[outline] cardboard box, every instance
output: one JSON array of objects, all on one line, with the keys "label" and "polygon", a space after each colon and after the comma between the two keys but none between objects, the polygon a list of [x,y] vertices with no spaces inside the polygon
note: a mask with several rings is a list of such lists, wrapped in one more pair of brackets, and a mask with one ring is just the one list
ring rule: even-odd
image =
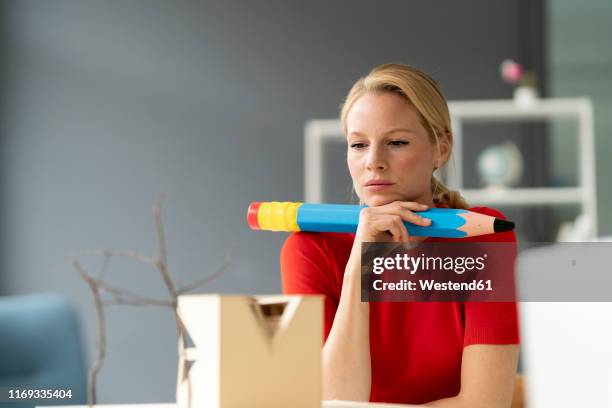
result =
[{"label": "cardboard box", "polygon": [[279,296],[185,295],[178,298],[178,313],[194,346],[185,348],[179,370],[185,373],[177,383],[177,402],[179,407],[187,408],[191,393],[191,408],[235,408],[239,407],[286,408],[320,408],[322,395],[321,354],[323,343],[323,296]]}]

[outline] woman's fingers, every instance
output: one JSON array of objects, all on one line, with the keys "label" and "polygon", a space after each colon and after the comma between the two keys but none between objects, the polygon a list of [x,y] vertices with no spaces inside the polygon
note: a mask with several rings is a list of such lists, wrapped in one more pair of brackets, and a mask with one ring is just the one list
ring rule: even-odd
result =
[{"label": "woman's fingers", "polygon": [[392,234],[393,242],[405,242],[408,240],[409,236],[407,229],[403,222],[402,216],[391,216],[391,222],[388,226],[388,230]]},{"label": "woman's fingers", "polygon": [[428,209],[429,208],[427,205],[416,202],[403,201],[399,201],[397,202],[401,207],[410,209],[414,211],[424,211]]},{"label": "woman's fingers", "polygon": [[403,222],[403,220],[401,217],[397,217],[396,222],[398,224],[398,228],[399,232],[398,242],[407,242],[409,239],[409,234],[407,229]]},{"label": "woman's fingers", "polygon": [[426,218],[416,214],[409,210],[407,210],[402,214],[402,218],[411,223],[422,226],[426,226],[430,225],[431,221],[429,218]]},{"label": "woman's fingers", "polygon": [[406,228],[400,216],[394,215],[387,215],[376,219],[372,224],[372,227],[376,230],[381,233],[386,233],[390,235],[393,242],[401,242],[405,239],[407,239],[408,235]]},{"label": "woman's fingers", "polygon": [[432,223],[430,219],[414,213],[413,211],[425,211],[429,206],[415,202],[401,201],[396,201],[385,206],[377,207],[372,207],[372,212],[380,214],[393,214],[398,215],[408,222],[414,224],[421,226],[428,226]]},{"label": "woman's fingers", "polygon": [[410,242],[411,238],[404,221],[419,226],[430,226],[431,220],[416,213],[413,211],[425,211],[429,206],[415,202],[397,201],[385,205],[376,207],[367,207],[363,209],[360,214],[360,221],[359,234],[364,241],[369,240],[375,241],[382,238],[380,234],[391,235],[391,240],[395,242]]}]

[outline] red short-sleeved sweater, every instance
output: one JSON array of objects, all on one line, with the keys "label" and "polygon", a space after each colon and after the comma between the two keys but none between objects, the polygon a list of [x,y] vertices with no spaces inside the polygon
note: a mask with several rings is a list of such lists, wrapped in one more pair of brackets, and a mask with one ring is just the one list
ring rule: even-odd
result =
[{"label": "red short-sleeved sweater", "polygon": [[[517,309],[515,303],[469,302],[371,302],[370,307],[370,347],[372,366],[372,381],[370,401],[419,404],[457,395],[460,390],[460,373],[463,347],[473,344],[519,344]],[[344,272],[354,240],[354,234],[297,232],[290,235],[282,247],[280,260],[283,292],[287,294],[325,294],[324,336],[326,340],[331,329],[341,293]],[[463,243],[470,240],[480,242],[516,242],[514,231],[462,239]],[[505,219],[501,212],[487,207],[474,207],[469,210]],[[440,242],[453,239],[429,238],[427,242]]]}]

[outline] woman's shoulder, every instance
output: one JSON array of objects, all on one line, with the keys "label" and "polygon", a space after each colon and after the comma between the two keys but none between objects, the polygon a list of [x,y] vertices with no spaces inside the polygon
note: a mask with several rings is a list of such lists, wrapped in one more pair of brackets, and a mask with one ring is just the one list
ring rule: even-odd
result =
[{"label": "woman's shoulder", "polygon": [[479,213],[496,217],[497,218],[504,219],[505,221],[506,217],[505,214],[504,214],[499,210],[495,208],[486,206],[473,206],[475,207],[471,207],[467,210]]},{"label": "woman's shoulder", "polygon": [[350,255],[355,234],[343,233],[309,232],[293,232],[286,239],[280,251],[280,256],[281,274],[286,275],[296,276],[307,275],[312,279],[314,271],[319,270],[324,275],[336,276],[341,276]]},{"label": "woman's shoulder", "polygon": [[299,232],[292,232],[285,240],[283,247],[283,251],[298,251],[304,253],[322,252],[327,254],[341,252],[347,249],[350,250],[354,240],[355,234],[351,233],[317,232],[309,232],[301,231]]},{"label": "woman's shoulder", "polygon": [[[506,216],[499,210],[495,208],[486,206],[473,206],[469,208],[466,210],[479,213],[492,216],[499,218],[506,219]],[[442,204],[436,204],[437,209],[438,208],[451,208],[446,205]]]}]

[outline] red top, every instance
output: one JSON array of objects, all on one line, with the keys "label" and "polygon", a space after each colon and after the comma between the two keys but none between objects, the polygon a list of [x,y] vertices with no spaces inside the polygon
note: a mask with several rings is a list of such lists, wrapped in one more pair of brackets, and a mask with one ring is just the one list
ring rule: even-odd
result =
[{"label": "red top", "polygon": [[[455,396],[460,392],[460,376],[463,347],[473,344],[518,344],[519,340],[516,303],[471,302],[371,302],[370,307],[370,348],[372,367],[372,379],[370,401],[415,404],[420,404],[443,398]],[[296,232],[289,235],[282,248],[280,258],[283,294],[325,294],[324,336],[326,340],[332,327],[341,292],[344,272],[356,234],[348,233],[330,233]],[[516,242],[515,233],[511,231],[500,233],[460,239],[464,242]],[[474,207],[469,210],[505,219],[501,212],[487,207]],[[452,241],[457,239],[429,237],[426,242]]]}]

